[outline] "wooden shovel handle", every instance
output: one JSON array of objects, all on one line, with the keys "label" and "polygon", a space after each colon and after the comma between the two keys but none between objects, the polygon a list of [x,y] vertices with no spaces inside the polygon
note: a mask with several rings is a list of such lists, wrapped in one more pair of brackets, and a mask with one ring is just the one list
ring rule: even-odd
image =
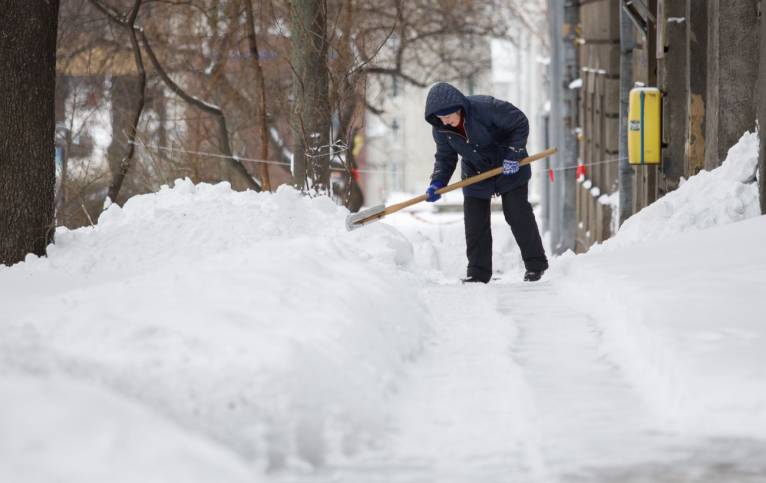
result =
[{"label": "wooden shovel handle", "polygon": [[[503,170],[501,166],[446,186],[436,191],[440,195],[454,190],[460,188],[474,184],[487,179],[501,174]],[[382,217],[418,203],[426,200],[428,195],[424,194],[414,198],[386,207],[384,211],[375,217]],[[557,148],[550,148],[541,152],[527,157],[519,162],[520,166],[526,165],[538,160],[552,155],[557,152]]]}]

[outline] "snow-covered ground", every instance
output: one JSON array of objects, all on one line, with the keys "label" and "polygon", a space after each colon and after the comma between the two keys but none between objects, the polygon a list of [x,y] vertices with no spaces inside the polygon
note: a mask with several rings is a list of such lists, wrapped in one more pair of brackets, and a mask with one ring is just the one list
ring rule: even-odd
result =
[{"label": "snow-covered ground", "polygon": [[234,193],[226,184],[193,186],[188,180],[105,211],[95,228],[59,232],[47,258],[32,257],[13,267],[0,267],[0,482],[276,481],[283,482],[766,482],[766,318],[766,251],[766,217],[757,215],[757,192],[752,181],[757,140],[745,135],[721,169],[702,173],[627,222],[613,240],[587,254],[557,258],[542,283],[522,284],[520,256],[502,219],[494,219],[496,282],[480,287],[457,284],[465,266],[462,216],[415,209],[351,232],[344,231],[345,211],[326,199],[307,199],[287,187],[274,194]]},{"label": "snow-covered ground", "polygon": [[755,176],[758,163],[758,136],[756,132],[744,134],[736,145],[731,148],[722,166],[711,171],[702,171],[688,180],[682,182],[680,188],[664,196],[643,210],[636,216],[631,217],[621,226],[617,235],[603,244],[609,248],[626,247],[651,240],[664,239],[686,232],[691,232],[728,224],[760,215],[758,190]]},{"label": "snow-covered ground", "polygon": [[625,222],[615,237],[581,257],[565,257],[557,262],[557,275],[574,305],[593,313],[597,319],[611,321],[604,328],[604,350],[620,365],[667,423],[685,431],[766,439],[766,366],[761,347],[766,341],[766,298],[766,255],[761,252],[766,233],[766,217],[760,216],[757,185],[754,181],[758,162],[758,139],[756,133],[746,133],[730,151],[722,166],[710,172],[703,171],[666,196]]},{"label": "snow-covered ground", "polygon": [[[30,400],[1,398],[0,413],[20,412],[43,399],[71,402],[71,407],[58,409],[73,418],[64,429],[88,428],[83,445],[105,440],[105,452],[124,459],[139,457],[154,443],[164,445],[163,430],[142,432],[143,437],[124,437],[121,419],[139,417],[130,407],[141,405],[148,418],[163,418],[183,429],[174,438],[192,434],[207,441],[169,462],[168,482],[175,471],[213,459],[207,446],[227,447],[240,460],[270,469],[320,465],[334,453],[351,454],[377,440],[386,420],[386,403],[405,376],[407,364],[420,353],[429,332],[429,315],[417,292],[417,278],[400,268],[412,259],[411,246],[398,232],[382,224],[352,233],[345,232],[345,212],[327,199],[308,199],[285,187],[273,195],[232,192],[227,184],[195,186],[183,180],[157,194],[132,198],[122,209],[113,204],[94,228],[59,232],[47,259],[32,257],[11,268],[0,268],[0,331],[0,370],[10,381],[3,394],[24,386]],[[66,434],[49,440],[44,435],[58,430],[45,420],[37,422],[32,408],[22,424],[0,430],[0,481],[20,481],[59,474],[63,481],[103,481],[89,465],[109,467],[109,459],[92,458],[61,468],[35,464],[39,449],[49,455],[65,450]],[[143,481],[141,469],[129,481]],[[79,380],[71,389],[66,380]]]}]

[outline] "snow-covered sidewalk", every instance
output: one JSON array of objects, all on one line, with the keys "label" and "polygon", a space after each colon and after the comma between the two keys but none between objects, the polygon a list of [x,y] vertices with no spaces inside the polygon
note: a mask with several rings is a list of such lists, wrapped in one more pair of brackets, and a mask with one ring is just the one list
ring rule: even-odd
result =
[{"label": "snow-covered sidewalk", "polygon": [[766,462],[760,457],[766,450],[766,440],[743,438],[719,438],[680,432],[668,426],[616,362],[604,353],[604,325],[610,323],[572,306],[566,287],[555,280],[538,284],[500,283],[483,287],[435,284],[426,289],[427,298],[434,311],[436,336],[427,347],[422,359],[411,369],[408,380],[393,401],[389,437],[380,443],[382,448],[363,457],[326,466],[315,474],[284,476],[278,480],[291,483],[327,482],[396,483],[444,482],[533,483],[572,482],[672,482],[741,483],[766,481]]},{"label": "snow-covered sidewalk", "polygon": [[[255,477],[265,471],[320,466],[336,453],[349,454],[377,439],[386,422],[388,397],[405,378],[409,361],[418,356],[429,333],[428,309],[417,296],[417,280],[401,267],[411,260],[411,246],[394,230],[381,224],[348,234],[343,223],[346,211],[326,198],[310,199],[287,187],[273,194],[235,193],[224,183],[215,186],[180,180],[159,193],[131,198],[122,209],[114,204],[100,218],[97,227],[59,231],[47,258],[28,256],[26,262],[0,269],[0,397],[0,412],[0,482],[102,482],[117,458],[123,463],[122,481],[143,482],[153,466],[158,481],[207,481],[208,470],[227,480],[227,475],[241,474],[244,462]],[[180,448],[175,458],[151,460],[176,444]],[[70,452],[71,446],[95,448],[94,458],[82,458],[88,451]],[[195,467],[199,480],[181,478]]]},{"label": "snow-covered sidewalk", "polygon": [[651,403],[654,389],[635,385],[631,374],[625,374],[619,361],[606,351],[605,335],[614,321],[585,310],[571,301],[571,289],[554,276],[553,280],[537,285],[520,284],[497,288],[507,295],[501,299],[500,307],[520,333],[513,346],[514,359],[522,369],[532,396],[533,416],[547,477],[538,481],[585,481],[589,482],[638,481],[669,482],[681,481],[710,482],[766,481],[766,462],[758,456],[766,451],[766,440],[758,441],[745,437],[721,439],[721,435],[715,436],[679,431],[667,422]]},{"label": "snow-covered sidewalk", "polygon": [[249,481],[381,483],[586,483],[643,482],[749,483],[766,481],[766,326],[762,323],[766,307],[766,217],[756,215],[757,191],[752,182],[756,145],[749,134],[721,169],[700,174],[631,219],[613,240],[585,255],[558,257],[541,283],[521,283],[522,264],[502,217],[494,217],[495,269],[500,280],[485,286],[458,285],[465,261],[460,215],[401,214],[352,232],[344,230],[346,211],[325,198],[308,198],[285,186],[273,194],[235,193],[226,185],[198,185],[182,180],[158,193],[131,198],[122,209],[112,205],[93,228],[59,232],[48,256],[0,269],[0,482],[232,482]]}]

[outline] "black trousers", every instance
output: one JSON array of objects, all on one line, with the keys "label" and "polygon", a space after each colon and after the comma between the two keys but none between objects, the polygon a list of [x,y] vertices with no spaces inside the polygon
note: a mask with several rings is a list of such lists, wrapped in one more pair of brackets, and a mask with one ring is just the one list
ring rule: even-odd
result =
[{"label": "black trousers", "polygon": [[[531,205],[528,201],[528,183],[520,187],[503,194],[502,199],[503,212],[506,220],[520,249],[523,261],[527,270],[538,271],[548,269],[548,263]],[[466,244],[466,252],[468,260],[467,275],[486,282],[490,280],[492,275],[492,241],[490,217],[490,200],[471,197],[464,197],[464,213]]]}]

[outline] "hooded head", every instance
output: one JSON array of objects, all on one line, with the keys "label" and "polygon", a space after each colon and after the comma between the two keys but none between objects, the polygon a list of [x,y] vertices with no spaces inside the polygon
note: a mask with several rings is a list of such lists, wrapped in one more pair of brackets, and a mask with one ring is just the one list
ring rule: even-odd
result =
[{"label": "hooded head", "polygon": [[439,127],[443,125],[437,116],[446,116],[462,109],[464,113],[468,113],[469,104],[467,99],[456,87],[444,82],[439,82],[432,86],[427,96],[425,107],[425,120],[434,126]]}]

